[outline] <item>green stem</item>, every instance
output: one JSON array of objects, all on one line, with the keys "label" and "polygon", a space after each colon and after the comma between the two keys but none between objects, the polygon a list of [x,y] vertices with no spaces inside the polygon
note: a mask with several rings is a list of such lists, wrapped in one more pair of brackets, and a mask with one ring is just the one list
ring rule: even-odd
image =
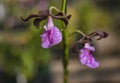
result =
[{"label": "green stem", "polygon": [[[63,81],[64,79],[64,83],[68,83],[68,60],[69,50],[67,38],[67,29],[63,30],[63,34],[62,32],[63,36],[63,51],[64,49],[63,62],[64,74]],[[67,11],[67,0],[62,0],[62,9],[61,9],[63,13],[65,13],[66,15]]]}]

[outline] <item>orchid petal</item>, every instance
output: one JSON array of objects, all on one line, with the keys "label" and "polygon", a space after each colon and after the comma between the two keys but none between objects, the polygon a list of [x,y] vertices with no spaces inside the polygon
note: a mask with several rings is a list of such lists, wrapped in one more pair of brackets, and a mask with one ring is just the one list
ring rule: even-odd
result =
[{"label": "orchid petal", "polygon": [[50,18],[49,16],[47,24],[44,26],[45,31],[46,30],[50,30],[53,26],[54,28],[54,26],[51,16]]},{"label": "orchid petal", "polygon": [[85,65],[91,68],[97,68],[99,65],[99,61],[98,63],[92,55],[89,49],[84,48],[79,51],[82,53],[79,53],[80,62]]},{"label": "orchid petal", "polygon": [[55,26],[54,25],[51,17],[50,19],[49,17],[48,22],[44,27],[45,30],[41,35],[42,47],[44,48],[48,48],[52,47],[52,46],[57,44],[61,42],[62,40],[62,34],[59,29]]},{"label": "orchid petal", "polygon": [[85,46],[84,47],[92,51],[95,51],[95,47],[92,46],[91,47],[89,43],[85,43]]}]

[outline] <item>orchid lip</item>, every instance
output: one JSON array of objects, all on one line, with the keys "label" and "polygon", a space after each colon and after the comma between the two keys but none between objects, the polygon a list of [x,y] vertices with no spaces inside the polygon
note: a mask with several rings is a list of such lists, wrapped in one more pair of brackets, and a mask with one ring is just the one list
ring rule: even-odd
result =
[{"label": "orchid lip", "polygon": [[45,48],[49,48],[61,42],[62,40],[62,34],[59,29],[55,26],[54,25],[52,19],[52,17],[49,17],[47,23],[44,27],[45,31],[42,33],[40,37],[41,37],[42,43],[42,47]]},{"label": "orchid lip", "polygon": [[[97,68],[99,65],[99,61],[98,63],[92,55],[91,51],[93,51],[93,48],[92,50],[90,49],[95,47],[91,46],[90,45],[89,43],[85,43],[85,45],[80,51],[79,55],[80,61],[82,64],[87,66],[91,68]],[[95,50],[95,49],[94,48],[94,50]]]}]

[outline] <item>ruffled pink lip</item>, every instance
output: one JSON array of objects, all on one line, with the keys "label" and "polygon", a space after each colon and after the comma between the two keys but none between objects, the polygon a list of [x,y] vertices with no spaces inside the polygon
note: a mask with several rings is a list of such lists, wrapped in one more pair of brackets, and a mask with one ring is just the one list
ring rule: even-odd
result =
[{"label": "ruffled pink lip", "polygon": [[40,45],[44,48],[48,48],[52,47],[52,46],[57,44],[61,42],[62,40],[62,34],[59,29],[55,26],[54,25],[51,17],[49,17],[48,20],[47,24],[44,26],[45,31],[40,35],[42,36],[40,36],[42,41],[42,45]]},{"label": "ruffled pink lip", "polygon": [[83,47],[80,51],[82,53],[79,54],[80,62],[85,65],[91,68],[97,68],[99,65],[99,61],[98,63],[92,55],[91,52],[92,51],[96,50],[95,49],[92,45],[91,47],[89,43],[85,43],[84,49]]}]

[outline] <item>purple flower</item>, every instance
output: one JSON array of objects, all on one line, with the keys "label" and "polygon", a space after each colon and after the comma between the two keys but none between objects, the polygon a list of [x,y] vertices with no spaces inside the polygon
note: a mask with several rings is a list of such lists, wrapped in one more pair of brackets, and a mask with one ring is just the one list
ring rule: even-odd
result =
[{"label": "purple flower", "polygon": [[85,43],[84,49],[83,47],[80,51],[82,53],[79,53],[79,57],[82,64],[89,66],[91,68],[97,68],[99,66],[99,62],[97,62],[93,56],[92,57],[91,51],[95,51],[95,47],[91,46],[90,45],[89,43]]},{"label": "purple flower", "polygon": [[48,48],[52,47],[52,46],[57,44],[61,42],[62,40],[62,34],[59,29],[55,26],[54,25],[51,17],[49,15],[47,23],[44,27],[45,30],[41,35],[42,47],[44,48]]},{"label": "purple flower", "polygon": [[[37,13],[39,14],[31,14],[26,18],[20,17],[21,20],[25,22],[31,20],[29,19],[34,18],[33,23],[33,24],[36,28],[40,28],[40,25],[42,21],[47,19],[48,20],[46,25],[44,27],[45,31],[42,33],[40,37],[41,37],[41,39],[42,45],[40,45],[44,48],[48,48],[52,47],[52,46],[57,44],[61,42],[62,40],[62,34],[59,29],[55,26],[54,25],[52,19],[53,18],[58,19],[64,22],[65,26],[67,26],[69,22],[69,20],[71,17],[71,15],[67,15],[65,14],[61,11],[55,7],[50,7],[50,9],[48,10],[41,10]],[[54,13],[53,15],[52,11],[56,11],[55,15]],[[64,28],[63,26],[62,28]]]}]

